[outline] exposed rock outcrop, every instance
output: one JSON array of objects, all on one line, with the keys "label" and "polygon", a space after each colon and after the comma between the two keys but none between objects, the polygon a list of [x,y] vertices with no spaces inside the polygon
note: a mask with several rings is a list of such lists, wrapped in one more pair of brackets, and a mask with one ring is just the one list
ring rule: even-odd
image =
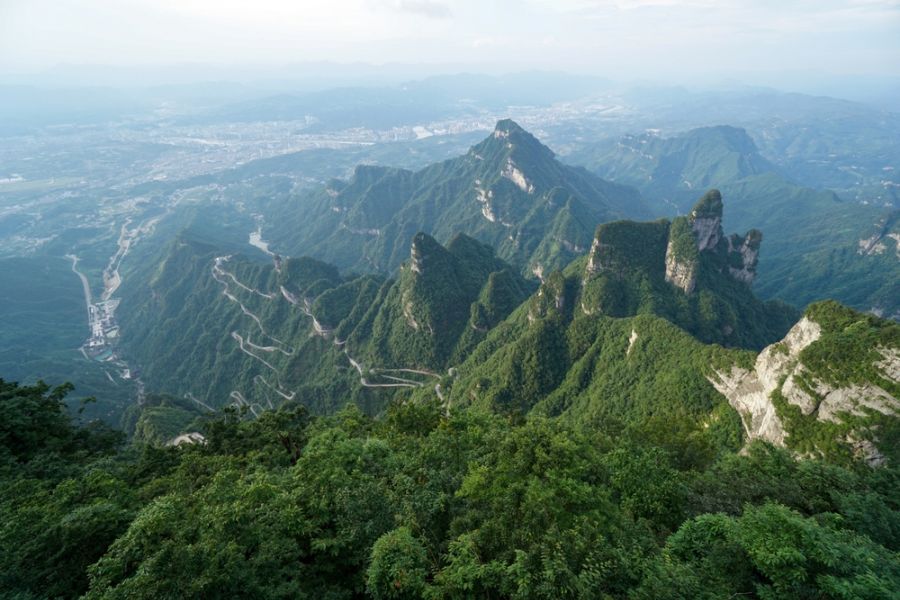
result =
[{"label": "exposed rock outcrop", "polygon": [[666,280],[682,290],[687,294],[691,294],[696,287],[697,267],[696,261],[681,261],[676,258],[675,254],[672,250],[671,241],[667,249],[665,267],[666,265]]},{"label": "exposed rock outcrop", "polygon": [[586,278],[597,274],[603,269],[601,249],[601,243],[598,235],[593,239],[587,262],[586,273]]},{"label": "exposed rock outcrop", "polygon": [[686,222],[682,216],[673,221],[666,256],[666,279],[689,295],[695,289],[701,253],[717,253],[726,260],[728,274],[736,280],[749,285],[754,282],[762,237],[761,231],[753,229],[744,236],[734,234],[726,238],[722,229],[722,215],[723,205],[721,195],[718,190],[713,189],[706,193],[696,204]]},{"label": "exposed rock outcrop", "polygon": [[206,444],[206,438],[200,432],[187,432],[179,435],[167,441],[165,445],[170,447],[175,446],[201,444]]},{"label": "exposed rock outcrop", "polygon": [[740,267],[729,266],[729,272],[732,277],[749,285],[752,284],[755,279],[760,247],[762,239],[762,233],[758,230],[752,229],[742,238],[736,234],[729,236],[728,241],[728,251],[729,255],[736,253],[740,255]]},{"label": "exposed rock outcrop", "polygon": [[[673,222],[669,230],[668,240],[665,259],[665,280],[679,288],[687,294],[691,294],[695,289],[699,267],[700,255],[696,231],[691,223],[683,217],[678,217]],[[708,223],[700,230],[703,237],[708,235]],[[702,239],[709,241],[706,237]]]},{"label": "exposed rock outcrop", "polygon": [[[875,382],[835,385],[824,381],[810,372],[801,360],[801,352],[819,340],[822,334],[822,326],[805,316],[793,327],[782,341],[767,347],[759,354],[752,371],[734,365],[728,372],[718,371],[709,380],[740,414],[748,440],[761,439],[783,447],[790,432],[786,430],[772,397],[777,394],[786,402],[798,407],[804,416],[813,416],[820,422],[842,423],[845,415],[865,416],[873,411],[887,415],[900,414],[900,401]],[[896,348],[878,348],[881,360],[874,364],[881,377],[897,382],[900,375],[900,351]],[[875,444],[851,432],[845,440],[860,456],[873,466],[884,462],[884,457]]]},{"label": "exposed rock outcrop", "polygon": [[692,210],[690,216],[691,228],[697,241],[697,246],[699,251],[716,248],[723,235],[721,226],[723,206],[721,194],[718,190],[714,189],[706,193],[697,203]]},{"label": "exposed rock outcrop", "polygon": [[516,165],[510,157],[501,173],[502,177],[506,178],[513,182],[518,188],[525,192],[530,194],[534,192],[534,187],[527,179],[524,174]]},{"label": "exposed rock outcrop", "polygon": [[753,369],[748,370],[735,366],[728,372],[717,372],[715,377],[708,378],[714,387],[727,398],[729,402],[741,416],[747,439],[761,439],[777,445],[784,445],[786,434],[771,398],[772,393],[779,388],[789,401],[801,400],[792,394],[797,388],[791,383],[796,372],[800,352],[819,338],[821,334],[820,326],[805,317],[795,325],[781,342],[768,346],[758,356]]}]

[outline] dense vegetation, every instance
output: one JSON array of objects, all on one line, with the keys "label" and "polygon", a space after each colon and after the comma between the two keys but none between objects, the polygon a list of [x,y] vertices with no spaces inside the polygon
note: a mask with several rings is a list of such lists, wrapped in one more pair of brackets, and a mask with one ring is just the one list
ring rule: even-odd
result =
[{"label": "dense vegetation", "polygon": [[[900,326],[895,322],[860,313],[832,301],[825,301],[808,306],[806,316],[821,327],[821,337],[801,352],[798,358],[803,368],[794,378],[794,382],[813,399],[816,409],[805,414],[799,406],[790,403],[778,392],[773,393],[773,400],[790,435],[786,441],[787,447],[806,455],[826,456],[833,461],[852,461],[852,453],[845,441],[870,440],[891,461],[900,460],[900,424],[895,416],[900,387],[896,372],[897,349],[900,345]],[[869,407],[846,401],[838,419],[823,419],[818,416],[825,397],[822,387],[827,391],[838,388],[867,390],[862,396],[873,403]],[[881,402],[881,410],[873,409]]]},{"label": "dense vegetation", "polygon": [[[742,276],[756,268],[734,249],[760,250],[760,233],[723,237],[721,194],[710,191],[695,207],[693,216],[714,220],[717,243],[700,251],[690,217],[642,223],[608,219],[647,213],[638,194],[557,162],[552,152],[509,120],[466,155],[416,172],[368,166],[299,199],[288,177],[238,183],[223,192],[222,201],[261,205],[276,197],[283,215],[272,231],[284,246],[316,253],[342,267],[394,273],[358,275],[312,258],[245,256],[247,230],[258,225],[242,207],[206,220],[200,210],[165,249],[137,247],[133,283],[122,291],[123,350],[152,390],[124,413],[124,435],[86,419],[92,405],[72,420],[65,408],[70,386],[0,384],[0,598],[358,598],[892,598],[900,586],[900,430],[895,417],[875,411],[831,421],[803,412],[776,392],[770,398],[787,430],[786,450],[747,441],[740,416],[708,380],[714,371],[753,365],[754,351],[779,339],[799,315],[791,306],[757,300]],[[856,280],[821,275],[840,264],[860,280],[859,299],[891,298],[897,282],[888,277],[896,218],[884,218],[869,253],[857,250],[858,227],[876,213],[846,205],[834,194],[801,188],[780,177],[741,131],[717,127],[671,141],[645,140],[659,164],[647,166],[637,152],[622,164],[661,193],[654,199],[685,210],[696,189],[722,182],[737,222],[772,224],[778,277],[798,270],[796,244],[827,284],[849,298]],[[823,328],[822,338],[801,352],[798,386],[876,384],[897,398],[897,381],[876,363],[900,346],[900,327],[831,302],[806,311]],[[5,262],[4,282],[37,264],[51,284],[4,290],[3,317],[33,322],[6,335],[82,339],[70,322],[59,329],[28,310],[77,317],[77,280],[53,288],[69,265],[36,257]],[[889,466],[873,470],[858,462],[850,443],[857,434],[876,440]],[[666,278],[668,250],[677,261],[695,265],[696,286],[685,292]],[[810,210],[821,210],[822,219],[849,225],[830,240],[817,229],[791,230]],[[821,290],[799,275],[782,288],[817,295]],[[177,185],[157,181],[141,188],[149,195]],[[289,168],[287,158],[242,169]],[[534,274],[543,281],[539,289],[522,277]]]},{"label": "dense vegetation", "polygon": [[[158,267],[146,286],[130,290],[130,301],[120,309],[123,328],[122,348],[129,359],[146,367],[141,374],[149,389],[173,395],[190,394],[200,402],[216,408],[235,400],[236,392],[257,410],[274,407],[291,396],[317,414],[330,413],[350,399],[370,415],[379,412],[397,387],[419,385],[423,374],[400,370],[442,371],[463,359],[487,334],[527,298],[533,287],[483,243],[460,234],[444,248],[428,235],[419,233],[408,247],[410,259],[394,280],[372,275],[341,275],[335,267],[309,258],[283,259],[276,265],[243,256],[223,257],[220,250],[186,231],[156,259]],[[390,370],[386,377],[377,377],[375,368]]]},{"label": "dense vegetation", "polygon": [[536,416],[518,420],[475,410],[444,410],[432,402],[394,404],[376,421],[350,407],[328,418],[311,418],[302,407],[290,404],[250,421],[232,410],[205,418],[201,425],[207,443],[172,447],[131,443],[105,428],[73,426],[61,404],[68,388],[24,387],[0,382],[0,587],[6,597],[25,598],[358,598],[893,598],[900,584],[900,471],[794,460],[787,452],[757,443],[739,455],[718,444],[695,453],[696,442],[678,428],[636,424],[622,430]]},{"label": "dense vegetation", "polygon": [[[741,247],[745,240],[739,236],[725,237],[718,223],[722,216],[722,202],[718,191],[713,190],[699,199],[691,214],[705,218],[715,225],[718,242],[700,252],[692,226],[687,217],[677,217],[670,223],[665,220],[647,223],[620,221],[598,225],[593,246],[585,268],[580,261],[574,261],[565,272],[580,295],[575,303],[584,313],[623,317],[641,314],[656,314],[676,324],[703,342],[758,349],[781,338],[798,317],[797,310],[778,301],[761,302],[753,293],[747,283],[732,275],[731,269],[744,269],[742,254],[731,246]],[[667,278],[667,262],[671,258],[688,269],[695,284],[690,290],[682,290]],[[747,239],[758,251],[760,242],[758,232],[750,232]],[[746,267],[751,277],[755,275],[755,263]]]},{"label": "dense vegetation", "polygon": [[277,214],[270,236],[277,247],[287,254],[315,256],[341,267],[365,271],[393,272],[407,256],[407,241],[419,231],[428,233],[444,244],[462,232],[494,247],[500,257],[528,276],[536,269],[548,272],[560,268],[588,249],[595,224],[615,218],[651,216],[635,189],[604,181],[589,172],[558,163],[552,151],[511,120],[499,121],[494,132],[464,155],[415,171],[367,165],[358,166],[349,180],[334,180],[319,188],[280,199],[272,208]]},{"label": "dense vegetation", "polygon": [[[900,245],[900,219],[890,199],[891,185],[863,186],[860,163],[838,169],[823,166],[847,158],[833,147],[844,142],[832,134],[823,142],[823,127],[789,127],[791,142],[780,138],[788,132],[758,137],[761,144],[780,146],[775,154],[793,156],[787,162],[788,172],[814,188],[799,185],[782,169],[762,157],[753,139],[742,129],[724,126],[699,128],[665,138],[655,134],[630,135],[601,143],[568,158],[593,169],[600,176],[639,188],[658,216],[688,213],[699,188],[719,187],[727,201],[726,227],[741,230],[757,228],[765,232],[766,242],[762,253],[756,290],[765,298],[779,298],[798,306],[829,297],[860,310],[874,309],[894,319],[900,314]],[[868,165],[880,169],[892,159],[880,156]],[[889,137],[872,130],[872,138]]]}]

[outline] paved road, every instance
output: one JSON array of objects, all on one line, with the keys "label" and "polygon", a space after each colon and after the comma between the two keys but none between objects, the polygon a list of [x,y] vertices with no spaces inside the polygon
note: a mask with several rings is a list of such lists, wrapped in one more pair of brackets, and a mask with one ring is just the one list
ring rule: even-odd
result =
[{"label": "paved road", "polygon": [[83,288],[86,305],[86,310],[88,317],[89,328],[91,325],[91,314],[90,307],[92,304],[92,297],[90,287],[88,280],[84,274],[77,270],[77,265],[79,258],[75,255],[68,255],[67,253],[66,258],[72,259],[72,271],[80,278]]}]

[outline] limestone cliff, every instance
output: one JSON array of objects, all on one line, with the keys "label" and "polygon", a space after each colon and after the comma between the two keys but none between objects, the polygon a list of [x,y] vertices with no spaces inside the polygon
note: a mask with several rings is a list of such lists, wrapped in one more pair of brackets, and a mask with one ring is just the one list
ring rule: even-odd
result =
[{"label": "limestone cliff", "polygon": [[[670,283],[687,294],[691,294],[696,286],[699,267],[699,257],[700,247],[695,229],[683,216],[674,220],[670,229],[665,258],[665,279]],[[709,227],[706,223],[701,230],[702,239],[705,245],[709,240]]]},{"label": "limestone cliff", "polygon": [[736,280],[751,285],[755,277],[762,235],[758,230],[752,230],[744,236],[734,234],[726,238],[722,229],[722,217],[723,205],[720,191],[713,189],[706,193],[697,203],[688,217],[677,217],[671,225],[665,260],[666,281],[690,295],[696,287],[701,258],[704,254],[717,255],[724,260],[729,275]]},{"label": "limestone cliff", "polygon": [[[900,404],[896,392],[900,383],[900,347],[878,343],[860,354],[841,357],[844,364],[824,370],[816,363],[814,355],[831,347],[847,346],[854,335],[864,339],[875,339],[870,332],[861,331],[875,319],[855,313],[857,319],[850,327],[837,327],[827,319],[818,317],[816,311],[822,314],[821,306],[832,307],[837,303],[817,305],[793,327],[782,341],[767,347],[760,353],[751,369],[735,366],[728,370],[719,370],[709,380],[740,414],[748,440],[761,439],[777,445],[792,447],[806,454],[817,454],[819,449],[814,442],[801,447],[799,439],[792,439],[792,425],[806,424],[804,435],[821,425],[837,425],[829,430],[841,436],[839,441],[873,466],[885,461],[884,451],[877,446],[877,419],[882,416],[894,417],[900,414]],[[882,326],[888,333],[885,339],[897,341],[897,332],[891,324]],[[852,379],[835,379],[834,371],[842,370],[856,374]],[[840,307],[847,315],[854,312]],[[823,328],[816,318],[827,323]]]},{"label": "limestone cliff", "polygon": [[699,200],[691,211],[690,220],[691,228],[697,241],[698,250],[703,251],[709,249],[715,249],[723,236],[721,224],[723,208],[721,193],[717,189],[712,189]]}]

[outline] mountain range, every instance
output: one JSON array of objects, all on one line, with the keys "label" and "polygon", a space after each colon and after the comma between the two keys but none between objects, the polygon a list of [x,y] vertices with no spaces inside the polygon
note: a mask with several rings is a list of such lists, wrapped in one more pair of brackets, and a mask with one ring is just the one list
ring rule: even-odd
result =
[{"label": "mountain range", "polygon": [[511,120],[500,121],[491,135],[464,155],[415,171],[359,165],[349,181],[333,180],[322,188],[287,198],[271,209],[277,216],[269,235],[274,247],[284,254],[316,256],[341,268],[390,273],[406,258],[408,240],[420,230],[445,243],[461,232],[494,247],[498,255],[529,277],[558,269],[588,249],[596,223],[622,218],[645,218],[653,216],[638,191],[600,179],[583,169],[567,166],[556,160],[552,151]]},{"label": "mountain range", "polygon": [[765,298],[776,297],[800,306],[829,296],[856,308],[895,318],[900,316],[900,227],[897,209],[891,204],[861,203],[851,196],[841,196],[827,189],[815,189],[795,183],[782,169],[763,157],[748,132],[731,126],[705,127],[664,138],[655,132],[626,136],[614,141],[597,144],[590,149],[566,159],[587,165],[599,175],[637,187],[658,214],[684,214],[700,188],[717,187],[730,202],[725,226],[741,229],[758,228],[766,233],[767,250],[761,254],[756,291]]},{"label": "mountain range", "polygon": [[[873,236],[844,252],[871,213],[833,193],[798,187],[762,157],[740,130],[717,128],[666,141],[649,138],[614,151],[609,166],[644,193],[559,162],[551,151],[511,121],[501,121],[491,135],[464,155],[415,171],[362,165],[348,181],[296,185],[290,157],[242,168],[236,186],[206,182],[194,188],[177,217],[152,222],[164,245],[128,237],[127,219],[103,282],[116,284],[115,298],[104,305],[104,353],[81,352],[113,386],[121,385],[101,366],[115,360],[138,396],[121,417],[122,432],[66,411],[67,386],[0,384],[0,589],[17,598],[616,598],[895,598],[900,578],[900,323],[820,298],[804,265],[833,243],[852,269],[823,278],[823,288],[848,299],[847,285],[864,285],[865,302],[896,285],[890,278],[895,221],[883,216]],[[7,317],[22,319],[37,299],[58,303],[61,315],[79,314],[80,290],[74,285],[12,295]],[[76,268],[66,261],[5,261],[7,280],[17,283],[28,268],[59,276]],[[11,328],[12,335],[52,335],[59,322]],[[795,297],[799,288],[819,300],[799,309],[776,297]],[[864,265],[874,266],[869,280],[853,274]],[[164,196],[167,182],[142,188]],[[125,252],[135,267],[117,270]],[[268,164],[278,176],[255,178]],[[778,283],[768,300],[756,293]]]}]

